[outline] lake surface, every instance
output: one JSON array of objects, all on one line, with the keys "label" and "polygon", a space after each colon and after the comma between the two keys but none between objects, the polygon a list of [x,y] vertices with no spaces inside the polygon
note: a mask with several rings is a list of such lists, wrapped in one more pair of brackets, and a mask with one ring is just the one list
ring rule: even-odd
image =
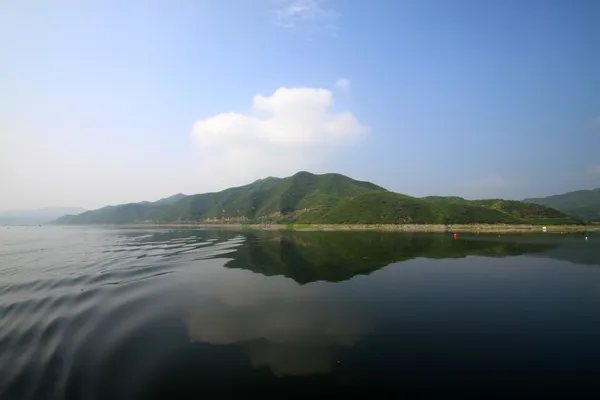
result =
[{"label": "lake surface", "polygon": [[214,398],[253,394],[345,393],[350,394],[383,392],[406,397],[509,397],[547,394],[596,399],[600,393],[600,237],[577,235],[500,236],[433,234],[366,232],[243,232],[175,229],[132,229],[33,227],[0,227],[0,399],[79,399]]}]

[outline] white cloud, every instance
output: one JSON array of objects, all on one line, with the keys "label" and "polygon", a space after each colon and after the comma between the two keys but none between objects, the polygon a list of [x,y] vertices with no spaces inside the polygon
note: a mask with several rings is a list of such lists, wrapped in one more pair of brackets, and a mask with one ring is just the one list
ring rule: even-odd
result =
[{"label": "white cloud", "polygon": [[369,130],[349,112],[332,112],[333,96],[331,90],[315,88],[281,88],[277,89],[271,96],[255,95],[250,113],[239,113],[231,112],[219,114],[196,122],[192,134],[202,154],[201,176],[204,181],[211,179],[219,183],[219,187],[245,183],[268,176],[288,176],[300,170],[312,170],[325,166],[337,149],[354,142]]},{"label": "white cloud", "polygon": [[350,87],[351,83],[350,80],[349,80],[345,78],[339,78],[336,82],[336,86],[342,90],[343,91],[347,93],[350,91]]},{"label": "white cloud", "polygon": [[325,0],[274,0],[275,6],[274,13],[276,23],[280,26],[286,28],[305,31],[313,34],[316,30],[326,30],[333,33],[339,29],[337,22],[340,16],[338,12],[325,6]]}]

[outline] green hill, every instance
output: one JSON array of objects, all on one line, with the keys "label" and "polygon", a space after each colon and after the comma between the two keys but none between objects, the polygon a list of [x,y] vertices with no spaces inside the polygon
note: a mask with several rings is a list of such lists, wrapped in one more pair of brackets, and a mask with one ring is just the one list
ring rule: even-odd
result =
[{"label": "green hill", "polygon": [[65,216],[55,222],[61,224],[117,224],[141,222],[165,223],[169,222],[290,223],[363,224],[402,224],[407,223],[424,224],[493,223],[515,224],[520,223],[578,223],[579,221],[551,208],[514,201],[496,199],[471,201],[455,197],[436,197],[418,198],[391,192],[370,182],[358,181],[339,174],[327,174],[317,175],[306,172],[300,172],[290,177],[262,179],[244,186],[227,189],[223,191],[188,196],[176,195],[166,201],[135,203],[107,207],[75,216]]},{"label": "green hill", "polygon": [[600,188],[591,190],[582,190],[541,198],[533,198],[523,200],[528,203],[533,203],[549,207],[552,207],[565,213],[571,215],[591,221],[600,222]]}]

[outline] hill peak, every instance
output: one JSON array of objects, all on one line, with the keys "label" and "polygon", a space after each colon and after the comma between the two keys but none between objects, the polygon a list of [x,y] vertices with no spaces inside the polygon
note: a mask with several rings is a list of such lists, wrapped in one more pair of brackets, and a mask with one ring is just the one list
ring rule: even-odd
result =
[{"label": "hill peak", "polygon": [[319,176],[316,174],[314,174],[310,172],[306,171],[299,171],[292,175],[292,177],[307,176]]}]

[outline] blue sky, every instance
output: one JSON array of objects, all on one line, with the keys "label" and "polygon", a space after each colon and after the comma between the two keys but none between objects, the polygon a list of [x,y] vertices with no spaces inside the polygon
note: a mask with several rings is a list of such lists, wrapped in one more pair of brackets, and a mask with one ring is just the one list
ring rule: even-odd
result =
[{"label": "blue sky", "polygon": [[0,2],[0,182],[3,187],[0,210],[62,205],[91,208],[131,201],[153,200],[179,192],[198,193],[246,183],[265,176],[286,176],[302,169],[318,172],[338,172],[412,195],[460,195],[468,198],[499,197],[520,199],[600,186],[600,3],[596,1],[362,1],[348,0],[88,1],[6,1]]}]

